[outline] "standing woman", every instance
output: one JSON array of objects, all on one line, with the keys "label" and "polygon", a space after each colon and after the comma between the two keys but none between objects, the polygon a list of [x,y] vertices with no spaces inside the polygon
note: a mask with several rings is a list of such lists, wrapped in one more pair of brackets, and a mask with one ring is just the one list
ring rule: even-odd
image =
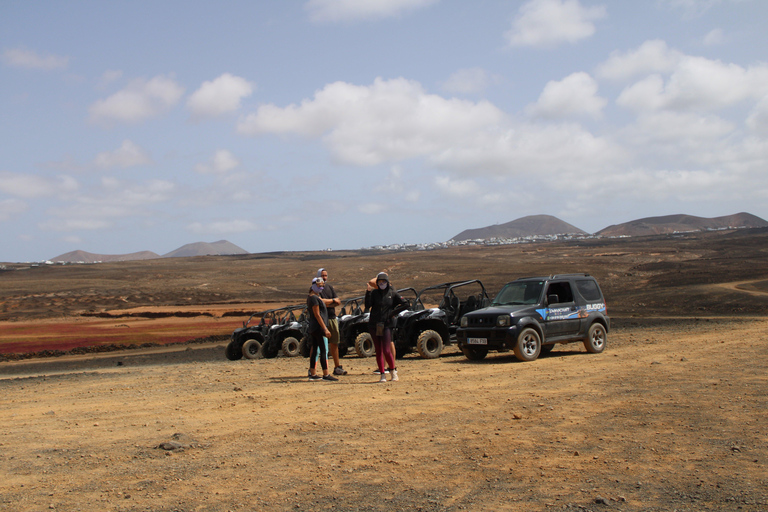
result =
[{"label": "standing woman", "polygon": [[391,374],[391,381],[399,381],[395,361],[395,355],[392,350],[392,335],[391,331],[394,324],[394,318],[397,313],[407,308],[408,303],[391,287],[388,276],[385,272],[380,272],[376,278],[369,281],[365,298],[365,307],[370,310],[369,329],[374,344],[378,369],[380,373],[380,382],[386,382],[385,366],[385,359]]},{"label": "standing woman", "polygon": [[[307,300],[307,307],[309,314],[309,334],[312,344],[310,358],[309,377],[309,381],[317,381],[321,380],[334,381],[339,380],[328,373],[328,369],[327,358],[324,337],[330,337],[330,332],[327,327],[328,321],[328,315],[325,303],[321,300],[320,295],[323,289],[324,282],[322,278],[317,277],[313,279]],[[323,372],[323,378],[316,374],[316,357],[318,354]]]}]

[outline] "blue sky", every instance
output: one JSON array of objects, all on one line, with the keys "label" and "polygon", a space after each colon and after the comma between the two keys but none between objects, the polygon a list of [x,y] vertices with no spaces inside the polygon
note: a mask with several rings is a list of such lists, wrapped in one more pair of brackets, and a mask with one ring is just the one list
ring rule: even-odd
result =
[{"label": "blue sky", "polygon": [[133,1],[2,1],[0,12],[0,261],[38,261],[77,249],[106,255],[149,250],[163,254],[190,242],[228,240],[250,252],[358,248],[379,244],[445,241],[462,231],[537,214],[550,214],[589,232],[638,218],[679,213],[712,217],[745,211],[768,219],[768,2],[761,0],[538,0],[522,1],[480,0]]}]

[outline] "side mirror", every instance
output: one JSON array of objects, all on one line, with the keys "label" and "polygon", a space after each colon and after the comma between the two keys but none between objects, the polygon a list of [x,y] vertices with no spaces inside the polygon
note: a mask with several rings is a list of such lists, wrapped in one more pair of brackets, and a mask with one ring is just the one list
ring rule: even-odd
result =
[{"label": "side mirror", "polygon": [[548,304],[555,304],[559,302],[559,298],[557,294],[551,294],[547,296],[547,300]]}]

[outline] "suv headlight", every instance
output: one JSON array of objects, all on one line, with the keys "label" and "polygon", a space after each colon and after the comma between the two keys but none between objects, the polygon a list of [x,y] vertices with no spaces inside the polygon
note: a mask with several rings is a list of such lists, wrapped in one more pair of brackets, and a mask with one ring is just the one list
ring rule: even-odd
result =
[{"label": "suv headlight", "polygon": [[496,325],[499,327],[507,327],[511,325],[511,317],[508,315],[501,315],[496,318],[498,319],[497,320]]},{"label": "suv headlight", "polygon": [[460,320],[460,326],[463,327],[467,327],[468,325],[468,320],[466,316],[462,316]]}]

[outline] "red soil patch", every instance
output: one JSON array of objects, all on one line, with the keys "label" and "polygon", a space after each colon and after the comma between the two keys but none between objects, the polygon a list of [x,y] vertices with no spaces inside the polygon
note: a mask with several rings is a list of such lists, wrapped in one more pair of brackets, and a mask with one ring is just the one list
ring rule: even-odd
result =
[{"label": "red soil patch", "polygon": [[68,351],[81,347],[94,347],[110,345],[163,345],[186,342],[192,339],[215,336],[228,336],[235,329],[241,326],[245,317],[214,318],[205,316],[186,318],[105,318],[40,321],[8,322],[0,322],[0,354],[25,354],[46,351]]}]

